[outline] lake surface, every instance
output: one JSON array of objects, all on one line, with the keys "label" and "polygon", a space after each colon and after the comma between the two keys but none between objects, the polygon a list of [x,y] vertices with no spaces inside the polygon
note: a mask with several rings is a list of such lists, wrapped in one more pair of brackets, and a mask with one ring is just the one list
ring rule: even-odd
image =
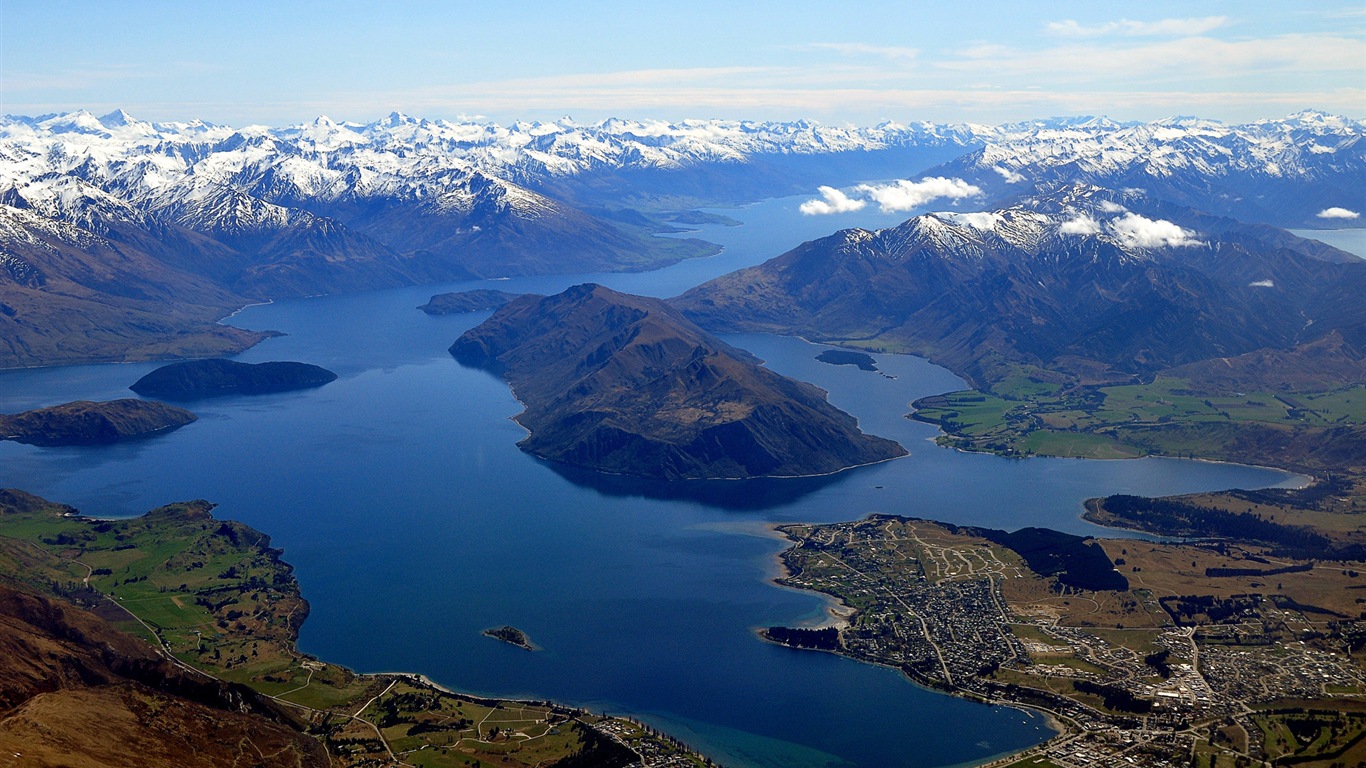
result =
[{"label": "lake surface", "polygon": [[1318,240],[1322,242],[1353,254],[1366,260],[1366,228],[1351,229],[1315,230],[1291,230],[1292,233],[1302,237]]},{"label": "lake surface", "polygon": [[[522,454],[514,444],[526,433],[509,418],[521,409],[501,379],[454,363],[445,350],[453,340],[490,313],[430,317],[414,309],[435,292],[476,287],[552,292],[589,279],[626,291],[666,296],[844,226],[884,227],[906,218],[867,213],[831,219],[798,216],[798,197],[725,212],[746,226],[704,228],[700,236],[726,245],[723,254],[646,274],[570,276],[394,290],[251,306],[230,320],[239,326],[287,332],[241,355],[242,361],[298,360],[330,367],[341,379],[318,390],[266,396],[221,398],[192,404],[201,420],[166,436],[111,447],[43,449],[0,442],[0,486],[20,487],[96,515],[132,515],[171,501],[202,497],[220,503],[218,513],[268,532],[296,569],[312,612],[301,633],[301,649],[360,670],[420,672],[451,688],[488,695],[546,698],[642,718],[736,768],[915,768],[970,763],[1038,742],[1051,734],[1041,717],[1019,710],[975,704],[915,687],[895,671],[763,643],[754,630],[773,624],[816,623],[827,615],[822,597],[772,585],[783,543],[767,527],[774,522],[848,520],[883,512],[1012,529],[1032,524],[1091,534],[1100,530],[1078,518],[1083,498],[1109,493],[1166,494],[1290,482],[1290,476],[1273,470],[1178,460],[1095,461],[1003,458],[959,453],[933,445],[934,428],[904,418],[911,399],[964,386],[953,374],[914,357],[875,355],[884,375],[815,361],[823,346],[760,334],[726,337],[783,373],[816,383],[870,432],[902,441],[911,457],[820,479],[687,484],[669,487],[566,471]],[[156,364],[65,367],[0,373],[0,413],[68,401],[131,396],[125,388]],[[522,628],[543,651],[531,654],[480,635],[481,629],[504,624]]]}]

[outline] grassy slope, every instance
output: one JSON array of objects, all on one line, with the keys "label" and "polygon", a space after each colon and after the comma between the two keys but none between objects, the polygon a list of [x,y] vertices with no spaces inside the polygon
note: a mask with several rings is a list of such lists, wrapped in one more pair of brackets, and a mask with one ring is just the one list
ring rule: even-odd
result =
[{"label": "grassy slope", "polygon": [[[1004,381],[989,392],[970,390],[922,399],[916,403],[916,419],[939,425],[947,433],[944,443],[971,450],[987,450],[1008,455],[1035,454],[1095,458],[1156,454],[1241,459],[1248,457],[1227,455],[1226,434],[1241,429],[1284,431],[1324,430],[1366,423],[1366,385],[1325,392],[1294,395],[1266,392],[1208,395],[1192,391],[1184,380],[1160,377],[1148,384],[1066,388],[1029,379]],[[1109,452],[1118,456],[1097,456]]]},{"label": "grassy slope", "polygon": [[1007,378],[987,392],[969,390],[917,400],[914,418],[938,425],[946,432],[939,442],[958,448],[1014,456],[1043,455],[1089,458],[1124,458],[1151,455],[1204,458],[1280,467],[1316,476],[1331,475],[1345,480],[1348,492],[1328,498],[1297,498],[1293,492],[1264,509],[1228,494],[1203,494],[1185,498],[1214,508],[1294,516],[1293,522],[1342,531],[1361,528],[1355,514],[1366,510],[1366,386],[1360,385],[1317,393],[1255,392],[1209,394],[1195,391],[1186,380],[1162,376],[1147,384],[1064,387],[1024,375]]}]

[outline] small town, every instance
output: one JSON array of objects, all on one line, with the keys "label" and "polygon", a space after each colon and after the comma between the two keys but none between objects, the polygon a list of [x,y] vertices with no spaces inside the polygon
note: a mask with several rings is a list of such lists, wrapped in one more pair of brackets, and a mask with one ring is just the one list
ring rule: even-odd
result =
[{"label": "small town", "polygon": [[1350,747],[1366,735],[1366,677],[1358,661],[1324,638],[1277,640],[1266,629],[1309,623],[1304,615],[1290,615],[1271,600],[1257,601],[1232,623],[1181,627],[1169,616],[1165,626],[1140,626],[1155,602],[1142,593],[1120,598],[1119,620],[1101,628],[1079,618],[1078,606],[1098,604],[1098,593],[1051,587],[1008,548],[933,523],[874,515],[862,521],[815,526],[787,525],[779,530],[798,543],[782,555],[790,574],[782,583],[835,595],[853,610],[840,627],[837,652],[862,660],[897,667],[919,683],[983,701],[1016,704],[1047,714],[1062,734],[1034,749],[993,766],[1223,766],[1267,764],[1293,752],[1306,732],[1319,746]]}]

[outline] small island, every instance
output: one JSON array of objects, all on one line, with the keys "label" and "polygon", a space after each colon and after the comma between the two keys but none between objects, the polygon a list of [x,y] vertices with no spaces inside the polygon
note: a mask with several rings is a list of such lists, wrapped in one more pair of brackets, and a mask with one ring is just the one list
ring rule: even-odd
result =
[{"label": "small island", "polygon": [[864,371],[876,372],[879,370],[874,359],[870,355],[860,352],[848,350],[836,350],[832,349],[821,352],[816,358],[819,362],[834,365],[853,365]]},{"label": "small island", "polygon": [[148,373],[129,388],[140,395],[178,400],[189,400],[236,394],[267,394],[319,387],[338,379],[336,374],[319,366],[297,362],[282,361],[251,364],[222,359],[210,359],[180,362],[164,366]]},{"label": "small island", "polygon": [[417,308],[430,315],[443,315],[467,313],[497,309],[520,295],[492,289],[476,289],[467,291],[438,294],[431,297],[428,303]]},{"label": "small island", "polygon": [[535,647],[524,632],[514,627],[507,625],[497,628],[485,629],[481,634],[528,651],[534,651]]},{"label": "small island", "polygon": [[162,403],[129,398],[102,402],[80,401],[8,415],[0,415],[0,438],[44,447],[90,445],[104,445],[170,431],[196,420],[196,415],[189,411]]},{"label": "small island", "polygon": [[531,434],[518,445],[535,456],[601,472],[667,480],[815,476],[907,455],[897,442],[862,433],[853,417],[829,404],[822,389],[774,373],[749,354],[705,332],[665,302],[584,283],[551,297],[521,296],[457,339],[449,351],[463,364],[491,370],[504,376],[527,409],[516,418]]}]

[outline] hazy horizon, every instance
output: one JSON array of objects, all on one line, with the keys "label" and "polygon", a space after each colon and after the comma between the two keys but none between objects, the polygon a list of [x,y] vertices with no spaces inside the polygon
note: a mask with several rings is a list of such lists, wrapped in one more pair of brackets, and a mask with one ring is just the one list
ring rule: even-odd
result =
[{"label": "hazy horizon", "polygon": [[536,2],[511,7],[426,3],[379,9],[356,2],[284,8],[248,1],[224,10],[175,3],[105,4],[83,0],[27,5],[0,0],[0,113],[37,115],[81,109],[100,115],[120,108],[152,122],[197,119],[228,125],[293,125],[321,115],[365,124],[395,111],[436,119],[551,121],[567,115],[584,124],[615,116],[642,119],[816,120],[829,125],[873,125],[884,120],[998,123],[1065,115],[1103,115],[1122,122],[1191,114],[1234,124],[1314,109],[1359,119],[1366,116],[1366,10],[1351,3],[1322,3],[1304,11],[1273,2],[1151,3],[1141,7],[1064,1],[1042,9],[995,2],[914,7],[883,1],[838,8],[812,3],[659,3],[647,8],[616,0],[578,7]]}]

